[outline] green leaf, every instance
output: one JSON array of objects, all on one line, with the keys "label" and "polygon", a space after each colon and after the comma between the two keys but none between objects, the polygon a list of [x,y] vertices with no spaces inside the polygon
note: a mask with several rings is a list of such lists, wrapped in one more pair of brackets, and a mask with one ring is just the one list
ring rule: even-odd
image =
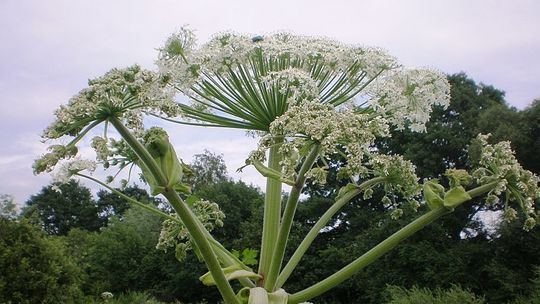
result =
[{"label": "green leaf", "polygon": [[[235,265],[224,268],[223,270],[225,277],[228,281],[236,279],[243,278],[259,279],[262,277],[257,274],[253,272],[242,269],[240,265]],[[207,271],[207,273],[200,277],[199,280],[205,285],[210,286],[215,285],[215,281],[211,273]]]},{"label": "green leaf", "polygon": [[471,197],[462,186],[458,186],[451,189],[447,192],[446,193],[444,197],[444,206],[448,208],[452,209],[466,201],[473,199]]},{"label": "green leaf", "polygon": [[174,189],[175,191],[187,194],[191,194],[191,187],[189,185],[182,183],[177,183],[174,187]]},{"label": "green leaf", "polygon": [[258,263],[257,258],[258,254],[258,250],[247,248],[242,251],[242,262],[247,265],[255,265]]},{"label": "green leaf", "polygon": [[163,192],[166,189],[158,184],[153,175],[149,169],[143,162],[139,161],[138,160],[137,164],[141,170],[143,175],[144,179],[150,187],[151,193],[154,196],[158,195]]},{"label": "green leaf", "polygon": [[195,195],[191,195],[189,196],[185,199],[185,203],[189,206],[191,207],[195,204],[194,203],[200,200],[200,198]]},{"label": "green leaf", "polygon": [[430,209],[432,210],[440,208],[444,205],[444,201],[441,197],[445,190],[443,186],[439,184],[437,180],[431,180],[423,184],[423,189],[424,197]]}]

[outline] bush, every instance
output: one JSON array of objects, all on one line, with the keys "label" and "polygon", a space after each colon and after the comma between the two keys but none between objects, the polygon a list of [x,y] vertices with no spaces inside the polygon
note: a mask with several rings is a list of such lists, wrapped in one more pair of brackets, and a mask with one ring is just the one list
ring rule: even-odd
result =
[{"label": "bush", "polygon": [[388,304],[417,304],[421,303],[440,304],[484,304],[485,300],[482,298],[477,296],[473,293],[463,289],[457,285],[447,290],[440,289],[438,288],[434,291],[424,288],[413,287],[411,290],[396,286],[389,286],[386,291]]},{"label": "bush", "polygon": [[66,253],[64,244],[57,238],[46,238],[43,232],[31,225],[25,219],[19,222],[0,217],[0,303],[83,303],[82,296],[79,286],[81,279],[80,272],[71,258]]}]

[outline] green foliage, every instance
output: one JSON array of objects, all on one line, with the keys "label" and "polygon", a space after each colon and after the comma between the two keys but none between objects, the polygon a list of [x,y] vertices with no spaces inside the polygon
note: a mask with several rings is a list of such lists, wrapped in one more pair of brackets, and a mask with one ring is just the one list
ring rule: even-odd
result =
[{"label": "green foliage", "polygon": [[146,292],[142,292],[132,291],[134,292],[121,293],[117,295],[113,295],[113,297],[109,299],[105,299],[93,300],[88,299],[88,304],[147,304],[164,304],[164,302],[159,301]]},{"label": "green foliage", "polygon": [[194,155],[194,160],[190,164],[191,169],[195,172],[190,182],[193,186],[193,188],[201,187],[201,186],[214,184],[220,182],[226,181],[228,179],[227,174],[227,169],[222,155],[215,154],[205,149],[202,154],[198,154]]},{"label": "green foliage", "polygon": [[[66,184],[44,186],[39,194],[34,195],[26,202],[27,206],[23,211],[23,214],[28,217],[37,217],[41,223],[43,230],[51,235],[66,235],[72,228],[78,228],[91,231],[95,231],[103,226],[103,222],[99,215],[99,210],[91,195],[90,190],[82,186],[77,181],[71,181]],[[58,185],[60,192],[54,189]]]},{"label": "green foliage", "polygon": [[31,225],[24,219],[19,222],[0,218],[0,303],[83,303],[79,285],[81,278],[80,272],[74,261],[66,252],[66,248],[60,239],[45,236],[41,231]]},{"label": "green foliage", "polygon": [[0,218],[2,218],[13,219],[17,217],[18,213],[16,203],[15,205],[13,196],[5,194],[0,194]]},{"label": "green foliage", "polygon": [[258,263],[257,260],[258,250],[247,248],[241,252],[236,250],[232,250],[231,253],[236,257],[241,260],[244,264],[249,266],[251,265],[255,265]]},{"label": "green foliage", "polygon": [[[263,202],[263,197],[259,190],[242,182],[225,181],[205,185],[198,188],[196,194],[201,198],[217,203],[225,214],[224,224],[224,228],[216,229],[212,234],[227,248],[258,248],[258,243],[260,235],[260,222],[255,221],[256,211],[261,209]],[[254,227],[244,227],[248,223],[255,223]]]},{"label": "green foliage", "polygon": [[[100,218],[106,223],[113,217],[122,218],[125,212],[131,208],[131,204],[127,201],[116,194],[105,190],[100,190],[97,194],[98,199],[96,203],[97,205]],[[149,196],[147,191],[138,187],[136,184],[122,189],[117,189],[126,195],[133,198],[139,202],[156,206],[162,204],[161,200],[157,198]]]},{"label": "green foliage", "polygon": [[393,304],[417,304],[421,303],[440,304],[483,304],[485,303],[484,299],[477,296],[469,291],[463,289],[458,286],[454,286],[448,290],[436,289],[433,291],[423,288],[423,289],[415,287],[409,290],[395,286],[388,286],[387,291],[389,300],[384,303]]},{"label": "green foliage", "polygon": [[511,303],[512,304],[539,304],[540,302],[540,266],[537,266],[534,268],[535,276],[531,281],[531,284],[530,291],[528,296],[521,296]]},{"label": "green foliage", "polygon": [[78,233],[70,234],[68,238],[68,243],[76,245],[81,239],[86,237],[85,249],[86,253],[82,258],[82,264],[86,266],[86,271],[91,285],[86,287],[91,294],[98,294],[104,291],[110,291],[114,293],[129,290],[145,290],[150,284],[148,276],[152,276],[153,266],[146,261],[155,249],[160,228],[161,219],[154,215],[136,208],[132,208],[124,214],[123,219],[115,218],[100,233],[93,236],[82,236]]},{"label": "green foliage", "polygon": [[524,167],[539,175],[540,173],[540,164],[538,151],[540,151],[540,99],[537,99],[528,107],[520,113],[520,120],[519,124],[520,128],[522,141],[517,142],[516,147],[517,155]]}]

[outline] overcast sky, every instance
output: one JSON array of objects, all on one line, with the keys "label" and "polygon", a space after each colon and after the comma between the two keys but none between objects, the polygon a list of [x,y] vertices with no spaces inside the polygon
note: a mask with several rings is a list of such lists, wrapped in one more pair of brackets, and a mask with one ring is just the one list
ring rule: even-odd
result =
[{"label": "overcast sky", "polygon": [[[52,112],[85,86],[88,78],[98,77],[113,67],[123,67],[137,63],[151,70],[159,48],[171,33],[186,23],[195,29],[200,42],[205,42],[214,33],[226,30],[257,34],[286,30],[299,34],[328,36],[344,42],[383,47],[407,66],[430,66],[448,73],[465,72],[476,81],[491,85],[506,92],[507,103],[522,109],[540,95],[540,1],[455,0],[451,1],[338,1],[292,1],[134,1],[94,0],[90,1],[0,0],[0,155],[0,193],[13,194],[20,204],[50,181],[48,176],[32,176],[31,162],[44,152],[44,145],[40,143],[39,133],[53,120]],[[256,143],[238,131],[221,131],[173,126],[176,146],[184,160],[190,162],[193,154],[201,153],[205,148],[224,155],[230,172],[235,178],[258,184],[262,182],[251,170],[242,175],[233,173]]]}]

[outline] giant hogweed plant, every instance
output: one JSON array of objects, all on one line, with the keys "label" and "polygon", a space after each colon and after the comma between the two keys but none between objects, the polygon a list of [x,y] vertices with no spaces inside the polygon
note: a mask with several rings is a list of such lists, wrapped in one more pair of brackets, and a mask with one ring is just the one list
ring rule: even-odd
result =
[{"label": "giant hogweed plant", "polygon": [[[423,132],[433,106],[447,107],[449,100],[449,86],[444,75],[432,69],[405,69],[382,49],[346,45],[329,39],[280,34],[253,37],[228,33],[217,35],[204,45],[198,47],[193,32],[183,29],[170,37],[160,49],[156,73],[136,66],[112,70],[99,78],[89,81],[89,85],[56,111],[56,119],[42,134],[46,141],[65,143],[50,145],[49,151],[34,163],[35,173],[52,172],[56,181],[62,182],[74,177],[87,178],[119,194],[131,202],[165,218],[158,248],[174,248],[179,259],[183,258],[188,250],[193,250],[210,270],[200,278],[205,285],[216,285],[226,303],[302,303],[330,290],[359,271],[427,225],[476,197],[485,196],[487,204],[502,207],[504,219],[525,218],[524,230],[535,226],[537,214],[533,203],[540,197],[537,177],[518,164],[508,142],[489,144],[487,135],[477,136],[482,150],[477,169],[471,172],[454,168],[447,171],[448,184],[432,179],[419,184],[414,165],[400,156],[380,154],[374,145],[375,139],[389,136],[389,128],[405,129]],[[181,124],[242,129],[260,138],[258,149],[250,154],[246,162],[266,178],[263,228],[258,269],[253,269],[217,241],[209,232],[223,224],[223,214],[217,204],[198,199],[184,181],[191,172],[178,157],[164,129],[145,126],[145,115]],[[302,290],[292,292],[285,289],[287,280],[317,235],[340,209],[357,196],[368,200],[377,187],[386,193],[380,203],[386,207],[391,217],[400,217],[404,208],[415,209],[425,203],[429,210],[350,263],[327,278]],[[345,160],[338,169],[338,176],[351,181],[339,190],[334,203],[313,226],[287,262],[284,255],[302,190],[306,182],[325,184],[329,160],[337,156]],[[109,186],[114,177],[102,182],[90,174],[97,166],[119,171],[137,166],[153,194],[165,196],[175,214],[169,214],[140,203]],[[77,148],[95,127],[104,134],[90,139],[97,156],[95,161],[81,159]],[[237,279],[244,288],[234,291],[229,283]],[[290,186],[290,191],[283,202],[283,184]],[[177,94],[183,95],[187,103],[174,100]]]}]

